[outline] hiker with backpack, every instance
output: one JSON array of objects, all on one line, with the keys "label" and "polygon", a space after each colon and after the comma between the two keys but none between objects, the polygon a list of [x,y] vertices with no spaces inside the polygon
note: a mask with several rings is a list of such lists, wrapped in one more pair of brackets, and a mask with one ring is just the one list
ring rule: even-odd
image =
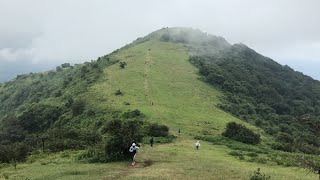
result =
[{"label": "hiker with backpack", "polygon": [[129,150],[131,157],[132,160],[131,165],[135,165],[135,160],[136,154],[139,149],[139,147],[134,143],[133,143]]},{"label": "hiker with backpack", "polygon": [[198,140],[195,144],[196,149],[199,150],[200,144]]}]

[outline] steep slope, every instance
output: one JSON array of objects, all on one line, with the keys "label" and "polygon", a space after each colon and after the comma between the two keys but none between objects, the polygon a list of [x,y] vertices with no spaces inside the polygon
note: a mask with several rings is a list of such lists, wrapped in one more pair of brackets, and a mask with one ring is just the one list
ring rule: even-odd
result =
[{"label": "steep slope", "polygon": [[[114,58],[124,61],[128,64],[123,70],[116,65],[106,69],[109,84],[104,83],[98,84],[93,87],[93,91],[99,92],[100,91],[102,97],[109,96],[108,100],[114,103],[112,105],[119,109],[133,109],[137,108],[141,110],[153,121],[158,122],[162,122],[168,124],[177,132],[178,128],[187,128],[182,130],[195,134],[202,130],[206,130],[213,133],[221,133],[226,123],[232,120],[239,121],[231,116],[216,108],[218,102],[217,97],[220,92],[205,84],[197,79],[196,70],[188,61],[187,49],[182,46],[155,40],[151,40],[120,52],[114,55]],[[124,96],[110,96],[110,92],[114,92],[119,89],[124,92]],[[125,101],[131,104],[129,106],[124,104]],[[204,122],[212,123],[211,127]]]},{"label": "steep slope", "polygon": [[274,144],[273,148],[291,152],[296,151],[313,154],[319,154],[320,143],[317,137],[319,136],[319,128],[318,124],[320,117],[320,82],[293,70],[287,66],[283,66],[270,59],[259,54],[244,45],[236,44],[214,56],[193,56],[189,60],[198,67],[200,73],[208,83],[221,88],[225,93],[225,102],[220,105],[221,108],[246,121],[261,127],[268,133],[274,136],[278,144]]},{"label": "steep slope", "polygon": [[[299,168],[279,166],[275,161],[270,160],[274,152],[261,152],[271,140],[268,136],[263,136],[262,146],[249,146],[231,141],[221,142],[219,138],[227,123],[231,121],[242,123],[263,135],[263,131],[248,124],[217,108],[220,102],[219,98],[223,92],[199,79],[198,70],[189,62],[190,44],[179,42],[163,41],[163,34],[172,29],[163,29],[137,41],[99,60],[103,62],[107,58],[113,60],[128,63],[123,70],[118,64],[104,66],[98,78],[73,98],[80,98],[86,102],[85,113],[77,116],[72,116],[72,110],[67,109],[66,113],[55,122],[66,123],[65,125],[80,127],[88,126],[92,129],[96,123],[108,121],[114,112],[138,109],[144,114],[149,121],[160,122],[169,126],[172,133],[178,135],[178,129],[182,130],[181,134],[174,143],[157,145],[153,149],[144,143],[137,157],[138,162],[136,167],[129,167],[127,162],[100,164],[79,163],[76,159],[78,151],[72,152],[66,151],[59,154],[47,155],[42,154],[31,156],[26,164],[18,164],[18,169],[14,170],[10,167],[0,169],[1,173],[6,173],[10,178],[23,179],[27,178],[36,179],[146,179],[247,179],[253,171],[260,167],[262,171],[269,174],[275,179],[312,179],[316,177]],[[200,150],[196,151],[193,146],[195,137],[211,137],[216,143],[202,142]],[[63,96],[58,100],[51,97],[38,101],[48,104],[57,104],[68,102]],[[235,152],[244,154],[243,160],[229,156],[236,151],[232,149],[241,150]],[[70,94],[75,93],[79,87],[71,86],[65,90]],[[217,47],[213,45],[216,50],[210,55],[215,54],[229,46]],[[123,96],[116,96],[115,92],[119,90],[123,92]],[[256,152],[256,157],[251,158],[248,154]],[[89,110],[93,110],[96,116],[90,116]],[[231,150],[228,145],[234,146]],[[256,160],[262,162],[256,164]]]},{"label": "steep slope", "polygon": [[[238,160],[228,155],[229,149],[224,146],[203,142],[199,152],[192,147],[194,142],[192,136],[204,131],[213,135],[221,132],[228,121],[241,121],[215,107],[218,102],[219,91],[199,80],[196,74],[197,69],[188,62],[188,50],[181,45],[155,40],[151,40],[123,50],[113,54],[111,58],[115,58],[126,62],[127,66],[123,70],[116,64],[104,69],[105,76],[108,80],[97,83],[88,90],[88,99],[99,97],[106,100],[94,105],[118,109],[132,109],[139,108],[151,121],[162,122],[169,125],[173,133],[177,133],[177,129],[181,127],[181,135],[175,143],[171,144],[157,145],[153,148],[143,145],[138,156],[138,164],[135,168],[129,167],[127,163],[116,163],[91,165],[79,163],[63,158],[59,155],[42,159],[42,166],[39,162],[18,166],[18,170],[12,171],[8,168],[1,171],[8,173],[10,177],[17,178],[56,179],[108,179],[112,178],[121,179],[134,179],[138,178],[159,179],[247,179],[254,170],[259,167],[276,179],[313,179],[313,175],[306,176],[306,172],[295,168],[287,168],[279,166],[250,163]],[[119,89],[124,92],[124,96],[115,96],[114,92]],[[148,160],[151,166],[145,165]],[[126,105],[122,102],[127,102],[131,105]],[[47,173],[43,173],[45,167]]]}]

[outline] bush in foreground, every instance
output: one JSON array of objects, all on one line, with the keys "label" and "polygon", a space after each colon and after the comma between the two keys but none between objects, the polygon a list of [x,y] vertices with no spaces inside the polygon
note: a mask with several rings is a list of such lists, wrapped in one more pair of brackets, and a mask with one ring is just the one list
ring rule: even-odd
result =
[{"label": "bush in foreground", "polygon": [[271,179],[271,176],[260,172],[260,168],[258,168],[256,172],[255,170],[253,174],[250,178],[250,180],[267,180]]}]

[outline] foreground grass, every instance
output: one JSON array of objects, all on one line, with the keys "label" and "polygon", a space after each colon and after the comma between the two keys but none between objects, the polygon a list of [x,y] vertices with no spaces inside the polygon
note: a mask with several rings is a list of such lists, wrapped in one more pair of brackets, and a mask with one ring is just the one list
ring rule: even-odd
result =
[{"label": "foreground grass", "polygon": [[137,156],[137,164],[133,167],[129,165],[129,162],[124,162],[101,164],[89,164],[78,162],[74,156],[77,152],[71,152],[71,157],[65,157],[63,153],[51,155],[31,163],[18,165],[16,170],[12,167],[4,168],[0,170],[2,180],[5,174],[11,179],[57,179],[77,179],[81,180],[88,179],[248,179],[253,172],[259,167],[263,173],[270,175],[274,179],[288,179],[292,180],[311,179],[317,179],[316,175],[310,174],[306,171],[298,168],[286,167],[245,162],[234,158],[228,155],[229,150],[226,147],[203,142],[200,150],[195,150],[193,146],[194,141],[189,140],[182,137],[175,142],[170,144],[155,145],[153,149],[147,145],[142,146],[141,150]]}]

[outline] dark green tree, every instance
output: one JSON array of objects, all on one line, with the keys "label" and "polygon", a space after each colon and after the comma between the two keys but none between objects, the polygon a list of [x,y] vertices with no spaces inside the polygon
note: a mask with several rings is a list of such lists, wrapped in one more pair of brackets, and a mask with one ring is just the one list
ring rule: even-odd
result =
[{"label": "dark green tree", "polygon": [[255,133],[251,130],[245,127],[244,125],[238,124],[234,122],[231,122],[227,124],[226,129],[222,134],[224,136],[237,141],[249,144],[256,144],[260,143],[260,135]]}]

